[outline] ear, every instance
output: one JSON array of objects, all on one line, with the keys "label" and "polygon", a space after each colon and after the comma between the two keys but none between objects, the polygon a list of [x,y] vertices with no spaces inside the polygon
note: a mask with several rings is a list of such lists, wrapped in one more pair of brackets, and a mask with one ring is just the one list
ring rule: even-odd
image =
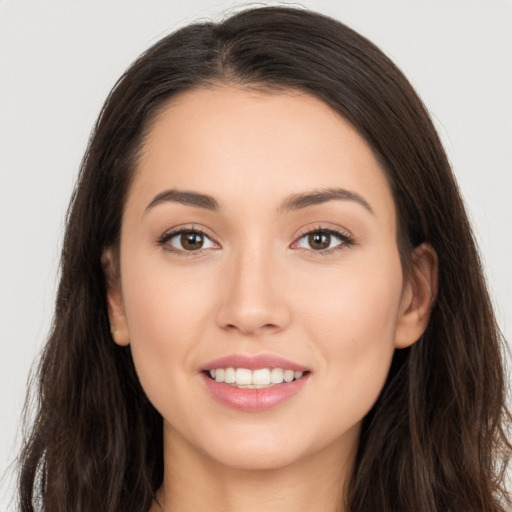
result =
[{"label": "ear", "polygon": [[437,295],[438,271],[438,260],[436,252],[430,245],[425,243],[415,248],[411,253],[412,266],[406,278],[395,336],[395,348],[405,348],[410,346],[418,340],[427,328],[431,311]]},{"label": "ear", "polygon": [[107,287],[107,298],[108,312],[110,321],[112,337],[115,343],[121,346],[125,346],[129,344],[129,334],[122,296],[118,256],[112,248],[108,248],[104,252],[101,259]]}]

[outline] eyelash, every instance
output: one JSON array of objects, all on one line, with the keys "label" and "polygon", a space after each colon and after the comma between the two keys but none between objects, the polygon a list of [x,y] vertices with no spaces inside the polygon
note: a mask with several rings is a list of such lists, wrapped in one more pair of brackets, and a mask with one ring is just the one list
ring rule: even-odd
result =
[{"label": "eyelash", "polygon": [[340,250],[344,247],[349,247],[355,244],[354,238],[347,232],[337,228],[319,225],[311,229],[307,229],[301,232],[296,240],[292,245],[295,244],[304,237],[314,234],[324,234],[333,235],[340,239],[341,243],[330,249],[315,250],[311,249],[305,249],[311,251],[314,255],[323,256],[328,256]]},{"label": "eyelash", "polygon": [[[311,249],[306,249],[315,255],[322,256],[328,256],[339,250],[343,247],[349,247],[355,244],[354,238],[345,231],[331,227],[325,227],[320,225],[313,228],[301,232],[297,239],[291,244],[293,245],[306,236],[314,234],[324,234],[333,235],[341,240],[341,243],[330,249],[315,250]],[[179,254],[180,256],[193,257],[202,254],[205,249],[199,249],[195,251],[188,251],[174,248],[167,243],[173,238],[178,235],[185,233],[199,234],[207,238],[213,242],[209,235],[199,227],[193,226],[174,229],[164,233],[157,241],[157,245],[172,253]]]},{"label": "eyelash", "polygon": [[179,249],[177,249],[167,244],[172,238],[178,235],[185,233],[199,234],[211,240],[211,238],[200,228],[192,225],[188,227],[175,229],[165,232],[157,241],[157,245],[162,246],[166,251],[177,254],[181,256],[192,257],[202,254],[203,248],[196,251],[186,251]]}]

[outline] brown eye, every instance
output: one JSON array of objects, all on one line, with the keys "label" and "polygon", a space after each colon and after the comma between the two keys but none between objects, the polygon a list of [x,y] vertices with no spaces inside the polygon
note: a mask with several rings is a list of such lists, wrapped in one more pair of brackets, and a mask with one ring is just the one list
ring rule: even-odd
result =
[{"label": "brown eye", "polygon": [[193,232],[183,232],[181,235],[180,240],[182,247],[186,250],[191,251],[201,249],[204,243],[204,237],[201,233]]},{"label": "brown eye", "polygon": [[208,236],[200,231],[191,229],[187,229],[185,230],[175,231],[165,235],[159,240],[159,244],[161,245],[171,252],[184,253],[198,252],[204,249],[212,249],[218,247]]},{"label": "brown eye", "polygon": [[324,229],[316,229],[302,235],[293,245],[298,248],[311,250],[318,253],[326,254],[334,250],[340,249],[345,246],[349,246],[353,244],[353,240],[350,236],[334,230],[332,229],[322,228]]},{"label": "brown eye", "polygon": [[327,233],[310,233],[308,236],[308,242],[311,248],[317,250],[321,250],[326,249],[330,246],[331,240],[331,235]]}]

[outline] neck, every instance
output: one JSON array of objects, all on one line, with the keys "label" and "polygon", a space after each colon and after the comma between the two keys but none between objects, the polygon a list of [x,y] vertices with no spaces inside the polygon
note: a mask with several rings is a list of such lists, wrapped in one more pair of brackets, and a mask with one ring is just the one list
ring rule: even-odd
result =
[{"label": "neck", "polygon": [[335,446],[330,445],[311,456],[306,456],[284,467],[265,469],[244,469],[228,467],[198,452],[175,433],[171,435],[164,435],[165,442],[164,455],[165,467],[164,482],[158,493],[158,503],[154,503],[150,512],[194,512],[203,508],[207,503],[209,512],[252,512],[264,510],[268,512],[303,512],[320,509],[324,512],[344,512],[345,490],[353,469],[357,444],[358,431],[355,431],[349,443],[346,439],[337,441]]}]

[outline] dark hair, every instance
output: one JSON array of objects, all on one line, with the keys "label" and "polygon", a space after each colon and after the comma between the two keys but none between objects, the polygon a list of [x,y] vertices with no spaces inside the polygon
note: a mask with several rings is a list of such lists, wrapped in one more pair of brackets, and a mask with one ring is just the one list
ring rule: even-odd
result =
[{"label": "dark hair", "polygon": [[105,248],[117,246],[124,203],[139,151],[154,117],[180,91],[226,84],[270,90],[294,88],[316,96],[349,121],[370,144],[389,180],[398,213],[400,250],[405,271],[413,248],[424,242],[431,243],[439,258],[439,288],[428,328],[420,340],[409,348],[396,351],[385,387],[364,421],[356,463],[347,498],[349,512],[434,512],[503,511],[510,502],[502,481],[510,446],[504,433],[510,417],[505,407],[502,339],[493,314],[473,236],[447,158],[426,109],[402,73],[380,50],[359,34],[331,18],[302,9],[268,7],[242,11],[221,22],[192,24],[162,39],[132,64],[110,93],[93,132],[68,213],[54,323],[39,367],[38,412],[21,455],[19,500],[22,512],[39,507],[50,512],[147,511],[163,478],[162,418],[145,397],[134,369],[129,347],[121,347],[112,342],[106,303],[106,283],[101,261]]}]

